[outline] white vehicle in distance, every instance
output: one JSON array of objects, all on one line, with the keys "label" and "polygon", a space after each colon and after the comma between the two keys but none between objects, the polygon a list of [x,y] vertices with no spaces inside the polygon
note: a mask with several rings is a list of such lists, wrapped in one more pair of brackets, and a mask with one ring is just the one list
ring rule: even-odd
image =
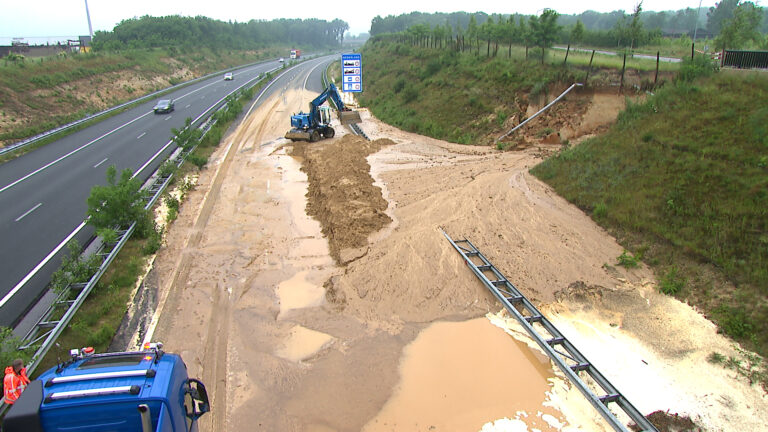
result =
[{"label": "white vehicle in distance", "polygon": [[279,58],[279,62],[283,63],[284,62],[284,58],[280,57],[282,58]]},{"label": "white vehicle in distance", "polygon": [[233,80],[233,73],[231,72],[229,72],[224,75],[224,80]]}]

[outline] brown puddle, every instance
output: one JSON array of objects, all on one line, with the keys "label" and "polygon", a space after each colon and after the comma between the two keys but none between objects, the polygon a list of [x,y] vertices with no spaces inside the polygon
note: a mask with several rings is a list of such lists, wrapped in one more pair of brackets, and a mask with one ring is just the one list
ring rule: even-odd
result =
[{"label": "brown puddle", "polygon": [[277,348],[276,355],[282,358],[295,362],[299,362],[308,358],[320,351],[325,347],[333,340],[332,336],[297,325],[292,329],[290,334],[281,347]]},{"label": "brown puddle", "polygon": [[290,156],[284,155],[280,155],[278,159],[277,166],[282,169],[282,190],[281,195],[287,199],[290,203],[290,214],[299,234],[303,236],[310,236],[322,238],[320,223],[306,214],[306,198],[308,183],[307,175],[301,171],[301,162]]},{"label": "brown puddle", "polygon": [[402,430],[407,431],[469,431],[490,430],[486,424],[501,419],[508,419],[499,423],[516,422],[516,428],[504,430],[528,430],[524,426],[542,431],[558,431],[562,415],[552,408],[543,406],[550,386],[547,380],[553,377],[549,358],[508,335],[484,317],[464,322],[438,322],[423,330],[415,340],[404,349],[400,367],[400,382],[378,415],[367,423],[363,431],[369,432]]},{"label": "brown puddle", "polygon": [[325,289],[321,286],[310,283],[306,278],[309,271],[303,271],[296,274],[289,279],[281,282],[278,286],[276,292],[279,298],[280,304],[280,312],[278,316],[282,315],[289,310],[318,306],[324,302],[325,296]]}]

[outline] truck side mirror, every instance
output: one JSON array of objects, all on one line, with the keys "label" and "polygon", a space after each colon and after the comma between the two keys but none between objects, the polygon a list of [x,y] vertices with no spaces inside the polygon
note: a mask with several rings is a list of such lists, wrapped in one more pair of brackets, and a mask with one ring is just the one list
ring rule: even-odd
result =
[{"label": "truck side mirror", "polygon": [[204,384],[199,380],[192,378],[188,378],[188,389],[186,390],[190,395],[195,403],[191,417],[196,420],[204,414],[210,411],[209,399]]}]

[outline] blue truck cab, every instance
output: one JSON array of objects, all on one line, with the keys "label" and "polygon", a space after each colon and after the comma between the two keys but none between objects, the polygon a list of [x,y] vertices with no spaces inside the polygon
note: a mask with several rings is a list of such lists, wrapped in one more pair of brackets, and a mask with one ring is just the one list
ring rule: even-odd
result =
[{"label": "blue truck cab", "polygon": [[180,356],[162,352],[162,344],[145,344],[143,351],[92,354],[92,347],[71,351],[69,361],[48,370],[29,385],[9,411],[3,422],[3,432],[101,431],[118,432],[166,432],[197,431],[197,419],[209,410],[208,395],[202,382],[188,377],[186,366]]}]

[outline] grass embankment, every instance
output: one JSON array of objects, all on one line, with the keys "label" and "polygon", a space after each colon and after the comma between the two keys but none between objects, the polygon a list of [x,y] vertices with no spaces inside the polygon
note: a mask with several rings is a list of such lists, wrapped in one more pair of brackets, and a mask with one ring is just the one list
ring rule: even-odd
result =
[{"label": "grass embankment", "polygon": [[491,122],[501,126],[509,117],[525,111],[527,104],[520,97],[529,92],[543,92],[549,83],[574,80],[568,69],[529,62],[511,61],[504,57],[488,58],[472,54],[383,42],[375,43],[368,42],[362,51],[364,62],[364,91],[359,98],[361,104],[369,107],[376,116],[383,121],[409,131],[464,144],[475,144],[487,134]]},{"label": "grass embankment", "polygon": [[721,73],[709,78],[665,87],[642,103],[630,104],[608,133],[562,152],[533,169],[532,173],[553,186],[558,193],[591,214],[595,220],[615,233],[622,244],[654,268],[659,278],[661,290],[685,300],[702,309],[726,333],[763,355],[768,354],[768,124],[768,78],[763,74]]},{"label": "grass embankment", "polygon": [[[544,64],[534,57],[541,51],[530,49],[530,59],[526,61],[524,47],[512,47],[511,56],[507,47],[500,46],[496,57],[487,57],[485,46],[479,52],[458,52],[445,48],[426,48],[384,41],[368,42],[362,50],[364,61],[364,91],[359,98],[379,119],[409,131],[464,144],[491,144],[510,117],[517,116],[518,122],[527,109],[528,98],[546,94],[556,87],[569,85],[586,77],[589,61],[589,53],[570,53],[567,66],[562,65],[566,52],[551,50],[546,54]],[[623,58],[615,56],[600,56],[596,55],[590,81],[613,79],[617,85]],[[653,82],[656,61],[633,59],[627,68],[634,67],[635,78]],[[667,72],[678,69],[678,65],[666,64]]]},{"label": "grass embankment", "polygon": [[172,48],[135,50],[116,53],[94,53],[70,54],[47,58],[26,60],[22,62],[0,62],[0,145],[14,142],[26,138],[155,91],[219,70],[277,56],[286,50],[275,48],[261,51],[183,50]]},{"label": "grass embankment", "polygon": [[[61,355],[66,357],[69,348],[93,346],[97,352],[106,352],[125,315],[140,277],[144,275],[147,266],[161,244],[162,228],[157,234],[144,239],[135,235],[127,242],[107,271],[99,281],[58,340],[59,345],[64,349]],[[180,200],[184,200],[184,195],[190,186],[185,182],[178,184],[179,179],[184,179],[189,174],[203,167],[220,142],[226,131],[241,113],[246,102],[252,99],[255,93],[270,80],[269,74],[261,83],[245,93],[238,99],[230,102],[228,109],[216,113],[217,123],[208,132],[194,151],[188,156],[186,161],[176,172],[169,189],[180,188],[182,192]],[[166,223],[170,223],[176,218],[180,202],[167,191],[163,200],[169,208]],[[55,347],[44,357],[36,371],[38,375],[57,363],[57,353]]]}]

